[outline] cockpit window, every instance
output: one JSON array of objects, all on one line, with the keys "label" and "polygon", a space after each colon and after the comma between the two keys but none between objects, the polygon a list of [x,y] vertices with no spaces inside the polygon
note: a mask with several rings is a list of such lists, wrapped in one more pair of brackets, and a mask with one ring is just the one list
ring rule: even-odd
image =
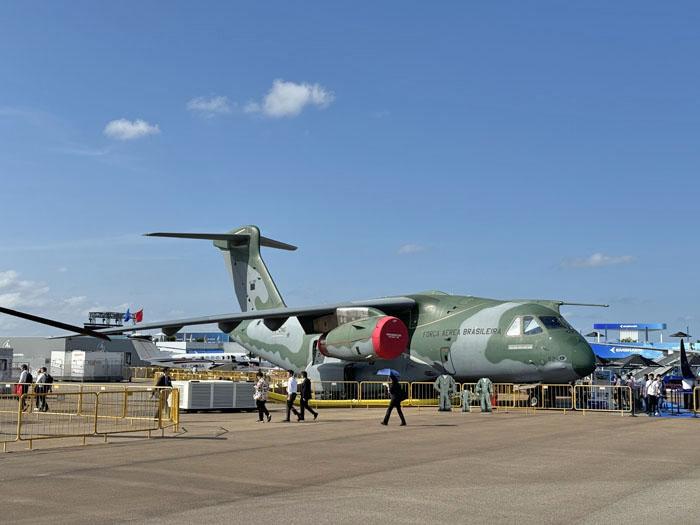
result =
[{"label": "cockpit window", "polygon": [[523,334],[527,336],[528,335],[533,335],[544,332],[542,328],[534,317],[530,316],[525,316],[523,319]]},{"label": "cockpit window", "polygon": [[522,319],[521,317],[516,317],[513,321],[506,333],[506,335],[512,337],[516,337],[521,335]]},{"label": "cockpit window", "polygon": [[513,337],[517,337],[522,335],[526,336],[538,334],[543,332],[543,328],[534,316],[520,316],[515,318],[505,334],[508,336]]},{"label": "cockpit window", "polygon": [[567,328],[566,323],[561,318],[554,316],[540,316],[539,319],[544,325],[547,329],[562,329]]}]

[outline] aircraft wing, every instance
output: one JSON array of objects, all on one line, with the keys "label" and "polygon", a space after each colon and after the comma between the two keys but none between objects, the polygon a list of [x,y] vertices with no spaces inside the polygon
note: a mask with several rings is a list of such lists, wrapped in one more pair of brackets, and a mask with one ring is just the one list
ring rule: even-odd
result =
[{"label": "aircraft wing", "polygon": [[110,339],[107,335],[99,333],[93,330],[85,328],[38,316],[3,307],[0,307],[0,313],[2,313],[34,322],[73,332],[102,339],[109,341]]},{"label": "aircraft wing", "polygon": [[100,335],[121,334],[125,332],[160,329],[167,334],[173,334],[186,326],[191,326],[209,324],[218,324],[222,331],[229,332],[242,321],[258,319],[271,319],[283,320],[290,317],[316,317],[332,313],[338,308],[363,307],[371,307],[380,309],[387,308],[392,310],[409,308],[415,305],[415,301],[407,297],[391,297],[389,298],[381,298],[364,301],[355,301],[333,304],[295,308],[278,308],[263,310],[234,313],[160,321],[160,322],[141,323],[131,326],[96,330]]}]

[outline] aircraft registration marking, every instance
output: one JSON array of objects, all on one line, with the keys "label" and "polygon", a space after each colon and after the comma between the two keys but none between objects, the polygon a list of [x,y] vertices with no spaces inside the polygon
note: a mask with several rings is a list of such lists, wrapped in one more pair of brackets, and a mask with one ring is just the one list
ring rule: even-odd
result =
[{"label": "aircraft registration marking", "polygon": [[509,344],[508,347],[509,350],[529,350],[533,349],[533,344]]}]

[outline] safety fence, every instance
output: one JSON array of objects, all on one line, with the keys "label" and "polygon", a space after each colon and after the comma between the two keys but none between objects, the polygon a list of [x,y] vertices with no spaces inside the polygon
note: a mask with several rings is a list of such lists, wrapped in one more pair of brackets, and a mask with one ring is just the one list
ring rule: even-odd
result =
[{"label": "safety fence", "polygon": [[[491,383],[491,393],[480,391],[476,383],[457,384],[447,394],[451,407],[471,411],[534,411],[543,410],[552,411],[607,412],[628,413],[632,411],[632,392],[629,387],[600,385],[538,384]],[[315,407],[356,407],[387,406],[389,402],[389,382],[375,381],[312,381],[312,398],[309,403]],[[433,382],[400,382],[405,394],[404,406],[423,407],[440,406],[440,394]],[[278,381],[270,383],[270,400],[282,402],[286,399],[286,382]],[[700,390],[696,389],[695,398],[700,402]]]},{"label": "safety fence", "polygon": [[132,380],[152,380],[156,374],[162,373],[163,369],[162,367],[129,367],[129,378]]},{"label": "safety fence", "polygon": [[[251,382],[256,380],[257,371],[218,371],[215,369],[195,372],[185,369],[170,369],[169,374],[172,380],[200,380],[198,381],[211,380],[246,381]],[[159,377],[163,374],[163,368],[145,367],[133,367],[131,377],[135,379],[150,379],[155,383]],[[287,372],[283,370],[263,370],[269,381],[279,381],[286,380],[287,376]]]},{"label": "safety fence", "polygon": [[171,428],[177,432],[179,425],[179,393],[177,389],[165,388],[105,385],[53,384],[49,386],[40,385],[32,390],[18,389],[18,385],[4,384],[0,396],[0,441],[5,451],[9,442],[25,441],[31,449],[34,441],[55,438],[78,437],[85,443],[87,437],[101,436],[106,440],[109,435],[131,432],[148,432],[149,438],[152,432]]}]

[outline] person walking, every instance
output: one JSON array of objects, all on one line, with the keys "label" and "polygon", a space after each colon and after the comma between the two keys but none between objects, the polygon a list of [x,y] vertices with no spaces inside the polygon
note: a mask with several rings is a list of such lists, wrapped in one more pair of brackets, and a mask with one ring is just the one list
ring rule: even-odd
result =
[{"label": "person walking", "polygon": [[300,386],[300,416],[298,416],[298,421],[304,421],[305,410],[308,410],[313,416],[315,421],[318,416],[318,412],[314,411],[309,405],[309,401],[312,397],[312,385],[310,380],[306,371],[302,371],[301,374],[303,379]]},{"label": "person walking", "polygon": [[46,399],[49,388],[49,383],[51,383],[46,367],[42,367],[38,369],[38,374],[34,388],[34,391],[36,395],[36,408],[41,412],[47,412],[49,408]]},{"label": "person walking", "polygon": [[21,409],[23,412],[27,410],[28,406],[26,402],[26,395],[29,391],[30,386],[33,381],[33,377],[29,370],[28,365],[22,363],[21,368],[21,372],[16,389],[16,395],[18,395],[21,401]]},{"label": "person walking", "polygon": [[294,407],[294,402],[297,396],[297,382],[294,376],[294,371],[288,371],[287,392],[287,397],[286,404],[287,402],[286,419],[282,422],[290,422],[290,415],[292,411],[299,420],[301,416],[300,412]]},{"label": "person walking", "polygon": [[259,418],[258,422],[264,422],[263,416],[266,416],[267,422],[271,422],[271,415],[266,406],[268,395],[269,386],[261,370],[256,373],[257,381],[254,387],[254,397],[258,411]]},{"label": "person walking", "polygon": [[394,374],[390,374],[391,382],[389,386],[390,403],[388,407],[384,418],[381,424],[387,426],[392,412],[395,408],[401,420],[400,426],[406,426],[406,421],[401,408],[401,402],[407,398],[397,378]]},{"label": "person walking", "polygon": [[166,391],[163,389],[172,389],[172,381],[170,375],[170,370],[164,367],[163,374],[157,379],[155,388],[150,398],[154,398],[157,396],[162,399],[163,407],[162,415],[169,415],[169,401],[171,393],[171,390]]}]

